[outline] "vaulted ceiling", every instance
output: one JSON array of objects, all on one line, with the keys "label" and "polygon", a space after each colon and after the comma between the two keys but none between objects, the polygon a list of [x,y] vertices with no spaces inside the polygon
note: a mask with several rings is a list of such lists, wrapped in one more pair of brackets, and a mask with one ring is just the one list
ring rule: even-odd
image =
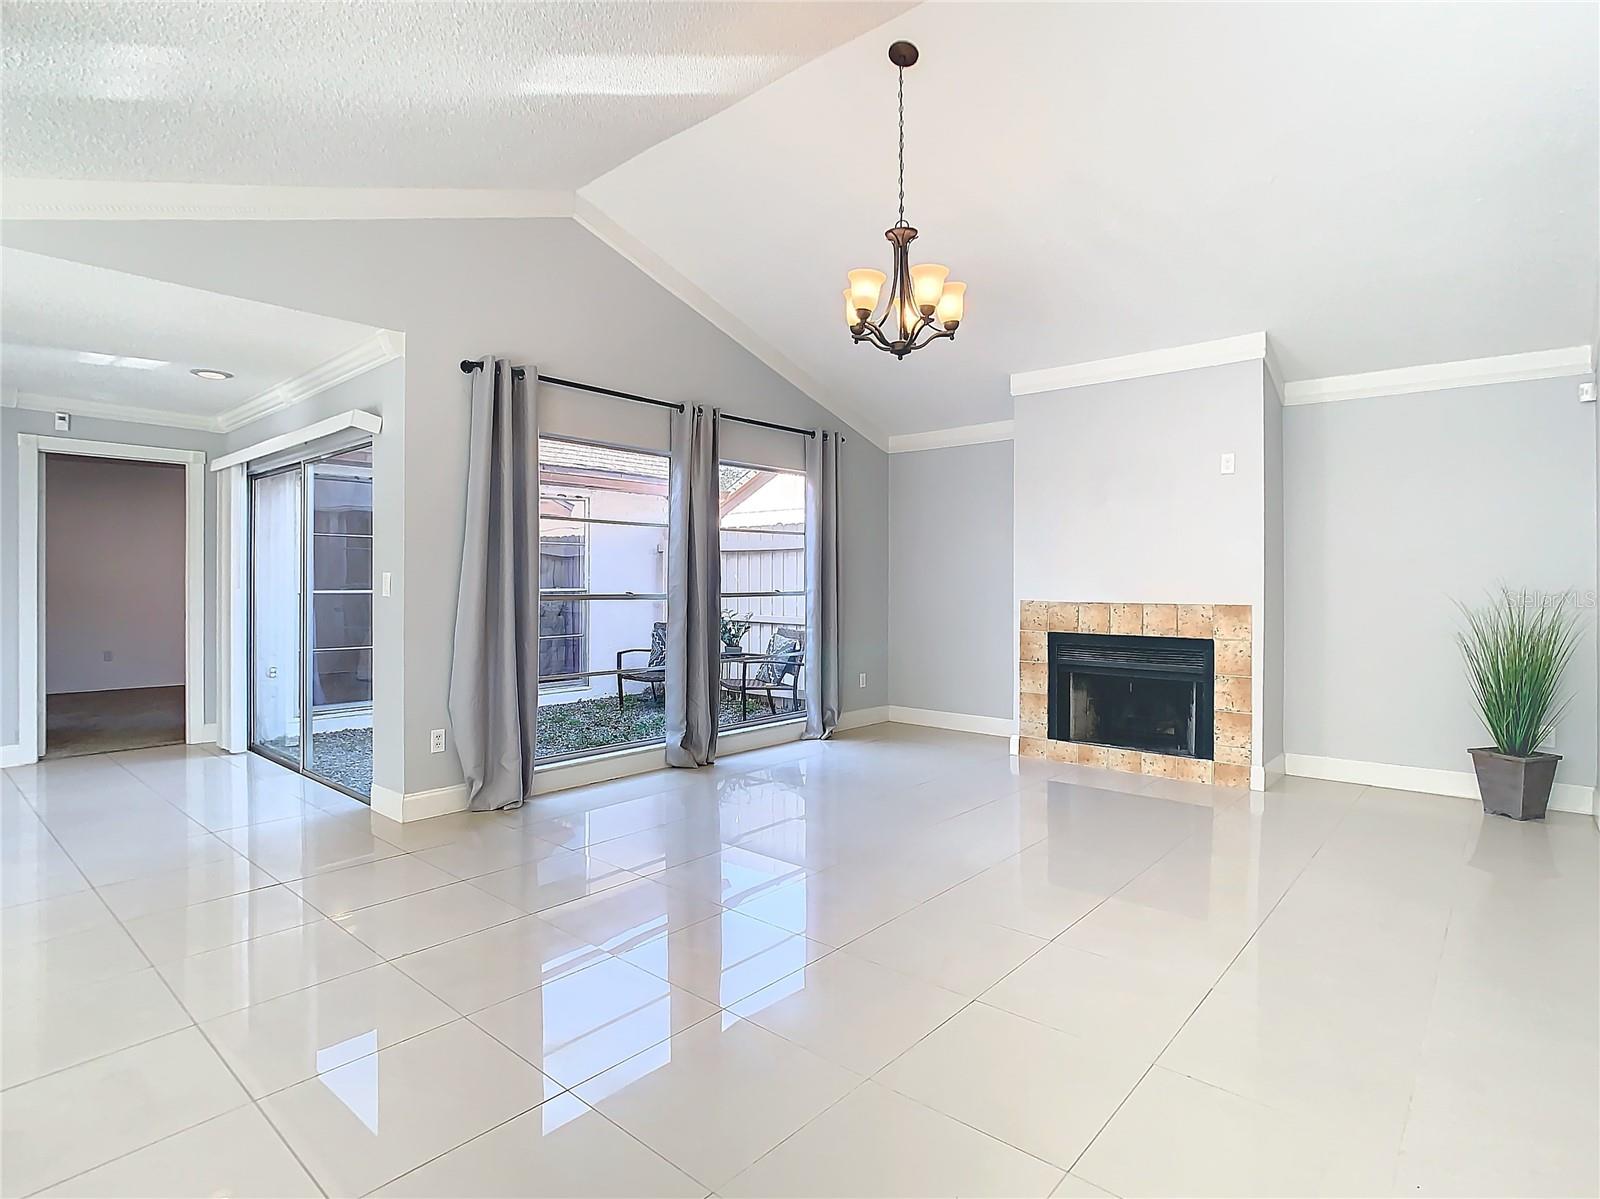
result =
[{"label": "vaulted ceiling", "polygon": [[[5,3],[4,166],[12,178],[417,188],[564,189],[584,222],[820,400],[879,433],[907,433],[1008,418],[1010,374],[1267,330],[1288,381],[1587,344],[1594,340],[1600,253],[1600,109],[1593,66],[1600,25],[1595,5],[691,4],[241,5]],[[849,342],[838,300],[848,267],[888,265],[882,232],[895,218],[894,74],[884,50],[898,36],[918,43],[923,60],[907,74],[907,217],[922,230],[913,258],[946,263],[971,287],[961,333],[902,362]]]},{"label": "vaulted ceiling", "polygon": [[[1009,418],[1008,374],[1267,330],[1285,378],[1295,380],[1586,344],[1592,339],[1600,243],[1600,120],[1594,68],[1598,9],[1591,5],[1039,5],[923,4],[585,186],[580,195],[673,274],[684,278],[830,393],[893,434]],[[894,72],[885,48],[897,36],[915,41],[922,60],[907,73],[907,218],[922,231],[913,258],[943,263],[969,284],[966,318],[954,342],[939,342],[903,361],[850,342],[840,309],[847,268],[888,265],[882,231],[895,220]]]}]

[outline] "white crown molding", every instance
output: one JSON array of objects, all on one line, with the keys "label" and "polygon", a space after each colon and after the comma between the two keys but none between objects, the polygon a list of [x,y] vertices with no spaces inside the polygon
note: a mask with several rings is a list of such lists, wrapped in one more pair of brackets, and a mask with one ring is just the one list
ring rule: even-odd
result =
[{"label": "white crown molding", "polygon": [[1014,435],[1014,421],[1001,421],[933,430],[915,434],[893,435],[888,438],[887,450],[892,454],[1010,441]]},{"label": "white crown molding", "polygon": [[86,181],[7,178],[0,202],[0,213],[10,220],[269,220],[568,218],[573,215],[573,192],[559,190],[329,187],[275,186],[118,181]]},{"label": "white crown molding", "polygon": [[1049,368],[1012,373],[1010,377],[1010,393],[1014,397],[1255,360],[1264,360],[1267,354],[1267,337],[1264,331],[1234,337]]},{"label": "white crown molding", "polygon": [[1593,371],[1592,349],[1588,345],[1556,349],[1290,382],[1284,390],[1284,405],[1298,405],[1398,395],[1480,385],[1586,375]]},{"label": "white crown molding", "polygon": [[873,419],[832,396],[812,377],[746,325],[712,297],[581,194],[575,200],[574,219],[589,232],[773,370],[833,414],[843,420],[880,449],[888,450],[888,439]]},{"label": "white crown molding", "polygon": [[303,401],[403,355],[404,351],[404,334],[379,330],[352,347],[311,369],[281,382],[221,414],[213,425],[217,431],[227,432]]},{"label": "white crown molding", "polygon": [[213,432],[218,431],[215,417],[175,411],[131,406],[106,402],[20,392],[7,395],[3,406],[38,412],[64,412],[81,417]]}]

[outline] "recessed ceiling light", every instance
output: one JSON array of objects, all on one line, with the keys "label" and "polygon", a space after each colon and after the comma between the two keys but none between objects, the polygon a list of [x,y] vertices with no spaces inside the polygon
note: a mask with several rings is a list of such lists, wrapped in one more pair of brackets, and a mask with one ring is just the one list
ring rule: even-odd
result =
[{"label": "recessed ceiling light", "polygon": [[204,368],[191,369],[190,373],[199,378],[215,381],[225,380],[233,377],[232,373],[216,369]]}]

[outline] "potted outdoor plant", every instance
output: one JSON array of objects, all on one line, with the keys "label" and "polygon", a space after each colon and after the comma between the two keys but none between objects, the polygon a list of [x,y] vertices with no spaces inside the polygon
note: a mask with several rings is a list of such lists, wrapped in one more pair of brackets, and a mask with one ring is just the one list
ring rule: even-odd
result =
[{"label": "potted outdoor plant", "polygon": [[1538,751],[1549,737],[1567,700],[1559,696],[1562,675],[1578,644],[1578,618],[1566,594],[1536,598],[1504,588],[1485,605],[1475,609],[1460,605],[1467,625],[1458,635],[1478,711],[1495,745],[1470,749],[1485,812],[1523,820],[1544,818],[1560,755]]},{"label": "potted outdoor plant", "polygon": [[731,610],[723,610],[720,614],[720,634],[725,655],[737,654],[740,650],[743,638],[754,622],[749,614],[742,618]]}]

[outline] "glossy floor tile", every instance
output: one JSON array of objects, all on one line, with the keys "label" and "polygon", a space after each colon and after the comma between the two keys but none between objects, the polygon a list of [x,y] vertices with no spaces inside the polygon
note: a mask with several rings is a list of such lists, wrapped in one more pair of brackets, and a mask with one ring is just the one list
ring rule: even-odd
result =
[{"label": "glossy floor tile", "polygon": [[1487,818],[1468,801],[1292,778],[1261,795],[1008,757],[1002,739],[884,725],[729,757],[702,771],[662,771],[544,796],[518,810],[398,824],[265,760],[182,745],[49,762],[0,773],[0,1195],[1171,1195],[1586,1195],[1600,1194],[1600,1025],[1600,842],[1592,819],[1557,813],[1537,825]]},{"label": "glossy floor tile", "polygon": [[467,1021],[459,1021],[353,1060],[260,1101],[261,1108],[325,1191],[331,1194],[362,1195],[513,1117],[534,1108],[562,1089]]}]

